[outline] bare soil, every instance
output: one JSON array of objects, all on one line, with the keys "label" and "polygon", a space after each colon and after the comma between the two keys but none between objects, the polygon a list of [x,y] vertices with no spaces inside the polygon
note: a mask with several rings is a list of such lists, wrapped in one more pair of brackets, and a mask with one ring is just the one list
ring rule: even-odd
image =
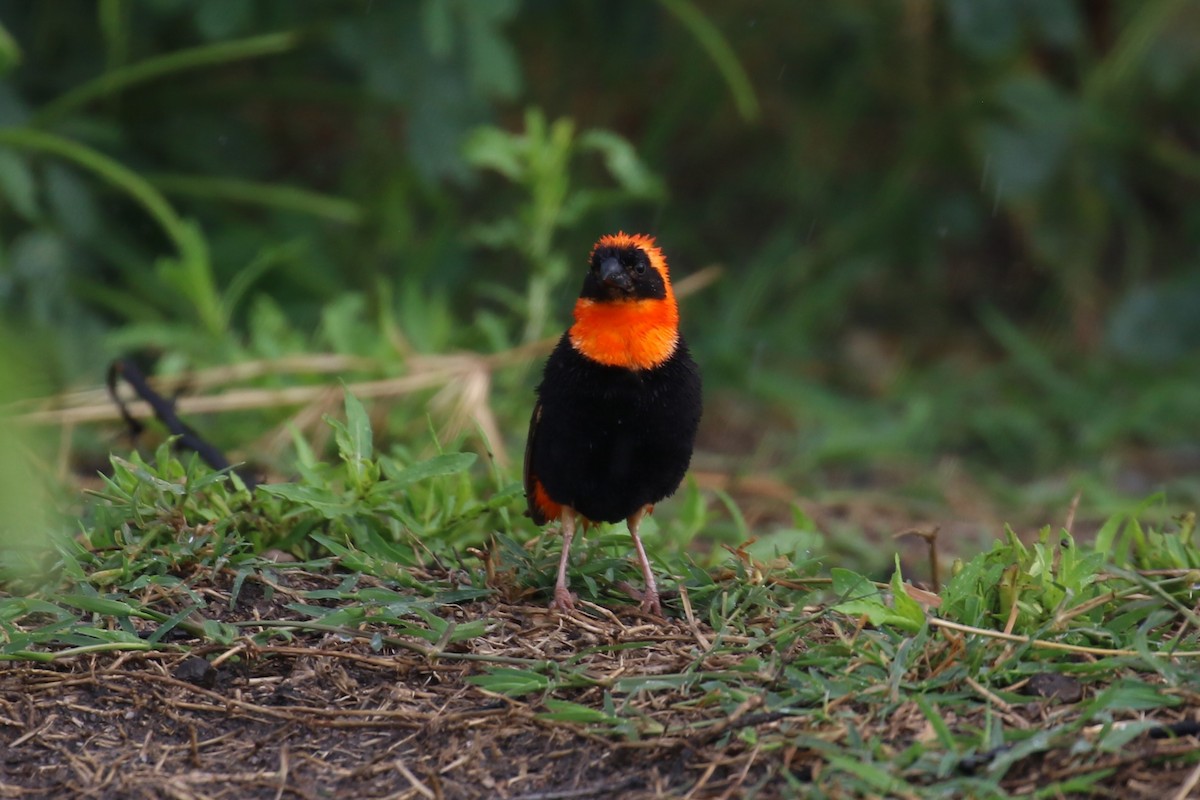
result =
[{"label": "bare soil", "polygon": [[[845,796],[822,770],[826,760],[810,743],[877,736],[896,751],[932,735],[927,720],[911,701],[882,720],[869,712],[855,731],[836,714],[790,716],[762,711],[760,698],[751,697],[731,716],[718,707],[659,692],[628,700],[664,731],[638,739],[595,735],[576,724],[544,719],[547,708],[539,692],[515,699],[492,694],[466,681],[487,665],[468,654],[577,662],[602,681],[620,676],[680,673],[701,658],[706,671],[735,668],[751,652],[703,654],[714,633],[698,621],[647,621],[630,608],[617,614],[593,607],[572,618],[549,613],[539,606],[490,602],[443,609],[463,622],[485,618],[495,621],[486,636],[448,647],[437,660],[406,648],[371,649],[370,641],[306,632],[257,646],[249,638],[221,647],[180,639],[181,651],[97,654],[50,663],[0,662],[0,798],[76,797],[97,798],[505,798],[509,800],[670,797],[704,799],[794,796],[807,785],[826,796]],[[1196,796],[1195,737],[1139,737],[1118,753],[1074,755],[1061,748],[1023,758],[1011,767],[1003,784],[1013,794],[1028,794],[1050,781],[1111,768],[1096,796],[1157,799]],[[285,590],[266,594],[249,580],[227,618],[278,620],[296,617]],[[1010,726],[1043,727],[1072,713],[1071,706],[1046,702],[992,708]],[[602,707],[603,689],[585,687],[555,694],[594,708]],[[290,582],[334,587],[337,577],[287,573]],[[1192,710],[1154,711],[1164,724],[1195,719]],[[806,640],[811,643],[845,634],[818,623]],[[987,726],[982,703],[977,717],[947,720],[949,725]],[[209,587],[199,589],[225,600],[225,588]],[[1000,753],[977,758],[981,771]],[[855,709],[855,697],[836,701]]]}]

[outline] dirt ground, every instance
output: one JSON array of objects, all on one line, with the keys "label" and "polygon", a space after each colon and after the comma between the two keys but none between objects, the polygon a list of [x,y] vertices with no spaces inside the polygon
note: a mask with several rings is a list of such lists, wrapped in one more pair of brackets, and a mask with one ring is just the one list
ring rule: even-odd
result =
[{"label": "dirt ground", "polygon": [[[548,719],[540,692],[510,699],[484,690],[466,680],[508,656],[578,664],[608,682],[620,675],[677,675],[696,663],[697,637],[712,637],[711,629],[682,621],[651,622],[629,613],[588,609],[591,615],[565,619],[539,606],[490,602],[443,608],[464,622],[486,618],[495,622],[485,636],[448,646],[441,659],[403,648],[372,649],[370,641],[301,630],[259,646],[246,638],[218,648],[181,637],[173,643],[192,652],[103,653],[50,663],[0,662],[0,798],[173,798],[185,800],[228,798],[504,798],[508,800],[570,800],[574,798],[772,798],[793,796],[810,784],[828,796],[842,796],[821,772],[826,759],[810,745],[817,739],[835,744],[851,737],[879,736],[898,751],[929,732],[928,723],[911,701],[885,717],[879,730],[852,730],[829,715],[790,716],[764,712],[754,697],[727,717],[716,703],[682,702],[668,692],[648,693],[639,712],[661,723],[663,732],[640,739],[592,734],[577,724]],[[1190,797],[1200,774],[1186,755],[1198,747],[1195,737],[1140,737],[1120,752],[1090,756],[1084,764],[1062,747],[1022,758],[1009,769],[1003,784],[1013,794],[1031,793],[1047,782],[1109,768],[1098,796],[1133,798]],[[215,602],[232,620],[298,618],[280,591],[270,600],[248,580],[233,608]],[[1009,725],[1047,726],[1047,706],[1034,703],[997,710]],[[731,648],[704,658],[704,670],[731,670],[752,653]],[[570,690],[569,699],[592,708],[602,707],[603,690],[586,686]],[[292,580],[334,587],[336,576],[292,576]],[[1191,720],[1185,708],[1161,712],[1163,723]],[[836,634],[818,622],[807,639],[810,643]],[[978,719],[958,718],[956,725],[987,725],[982,709]],[[222,602],[229,596],[204,587]]]},{"label": "dirt ground", "polygon": [[[98,656],[61,665],[6,664],[0,667],[1,797],[178,798],[296,797],[497,798],[540,800],[555,798],[688,796],[699,798],[720,797],[762,774],[766,764],[737,748],[714,758],[714,736],[627,742],[592,736],[571,725],[539,721],[537,704],[505,699],[463,682],[466,675],[479,669],[460,663],[428,663],[420,656],[375,654],[364,645],[328,638],[242,652],[240,666],[206,669],[192,656],[165,654]],[[665,672],[680,666],[671,659],[657,666]],[[573,637],[584,647],[592,634]]]},{"label": "dirt ground", "polygon": [[[335,651],[327,658],[274,654],[270,668],[218,679],[218,690],[208,690],[173,678],[171,659],[107,659],[77,670],[9,669],[2,676],[5,730],[25,731],[10,741],[0,759],[5,797],[68,796],[103,798],[368,797],[529,798],[635,796],[690,788],[697,783],[696,767],[685,748],[624,748],[559,727],[542,724],[520,706],[494,700],[459,684],[457,670],[415,669],[404,665],[388,666]],[[728,774],[710,780],[713,790],[729,785]]]}]

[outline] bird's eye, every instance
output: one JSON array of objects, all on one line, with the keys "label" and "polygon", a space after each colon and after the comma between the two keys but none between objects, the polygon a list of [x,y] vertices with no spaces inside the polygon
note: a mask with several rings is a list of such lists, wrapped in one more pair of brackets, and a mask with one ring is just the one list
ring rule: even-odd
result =
[{"label": "bird's eye", "polygon": [[644,274],[646,270],[646,266],[644,262],[639,261],[635,265],[635,269],[636,273],[640,275]]}]

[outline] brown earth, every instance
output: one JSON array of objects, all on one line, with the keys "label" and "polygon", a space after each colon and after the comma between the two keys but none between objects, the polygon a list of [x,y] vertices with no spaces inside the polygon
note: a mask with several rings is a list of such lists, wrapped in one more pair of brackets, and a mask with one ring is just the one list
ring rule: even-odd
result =
[{"label": "brown earth", "polygon": [[[761,697],[751,696],[729,716],[694,687],[689,697],[665,690],[618,698],[625,718],[643,722],[643,737],[598,735],[578,724],[549,719],[541,692],[508,699],[467,682],[508,658],[552,661],[609,685],[619,677],[733,670],[754,652],[728,639],[724,648],[712,648],[714,632],[698,620],[651,621],[631,609],[616,613],[584,603],[586,613],[566,618],[536,606],[491,602],[442,607],[440,614],[456,621],[492,620],[486,635],[440,647],[414,639],[412,647],[371,646],[369,630],[363,639],[299,630],[258,645],[246,638],[221,647],[182,637],[168,644],[181,651],[92,654],[50,663],[0,662],[0,798],[368,798],[506,798],[510,800],[569,800],[573,798],[775,798],[807,793],[844,798],[818,746],[876,737],[893,753],[932,736],[929,723],[911,700],[883,714],[854,697],[837,698],[823,708],[767,713]],[[1025,756],[1012,765],[1002,783],[1011,794],[1027,795],[1049,782],[1110,768],[1096,796],[1139,798],[1190,797],[1200,779],[1196,739],[1140,736],[1117,753],[1070,754],[1064,746]],[[269,593],[252,577],[231,605],[226,590],[192,584],[227,621],[261,619],[280,631],[279,620],[298,619],[287,587],[333,588],[341,578],[290,571],[276,575]],[[947,721],[952,727],[982,729],[996,715],[1011,729],[1058,725],[1074,713],[1072,705],[1042,701],[1012,706],[1002,702]],[[601,710],[606,694],[598,685],[556,690],[553,696]],[[829,622],[816,622],[798,648],[847,636]],[[1162,723],[1195,723],[1186,707],[1153,712]],[[1005,750],[974,756],[981,771]],[[955,774],[973,768],[964,758]]]}]

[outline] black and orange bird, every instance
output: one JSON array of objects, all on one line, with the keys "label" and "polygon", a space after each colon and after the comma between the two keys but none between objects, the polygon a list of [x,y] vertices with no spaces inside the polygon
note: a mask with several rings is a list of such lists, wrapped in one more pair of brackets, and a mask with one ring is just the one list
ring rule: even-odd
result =
[{"label": "black and orange bird", "polygon": [[654,575],[638,533],[640,521],[652,506],[675,492],[688,469],[702,409],[700,373],[679,330],[679,314],[664,255],[649,235],[603,235],[591,251],[581,293],[574,307],[574,322],[547,360],[532,415],[525,456],[524,481],[530,517],[538,524],[561,519],[563,544],[551,609],[570,610],[575,606],[566,575],[570,546],[578,519],[590,523],[626,521],[646,581],[641,604],[644,611],[661,615],[662,611]]}]

